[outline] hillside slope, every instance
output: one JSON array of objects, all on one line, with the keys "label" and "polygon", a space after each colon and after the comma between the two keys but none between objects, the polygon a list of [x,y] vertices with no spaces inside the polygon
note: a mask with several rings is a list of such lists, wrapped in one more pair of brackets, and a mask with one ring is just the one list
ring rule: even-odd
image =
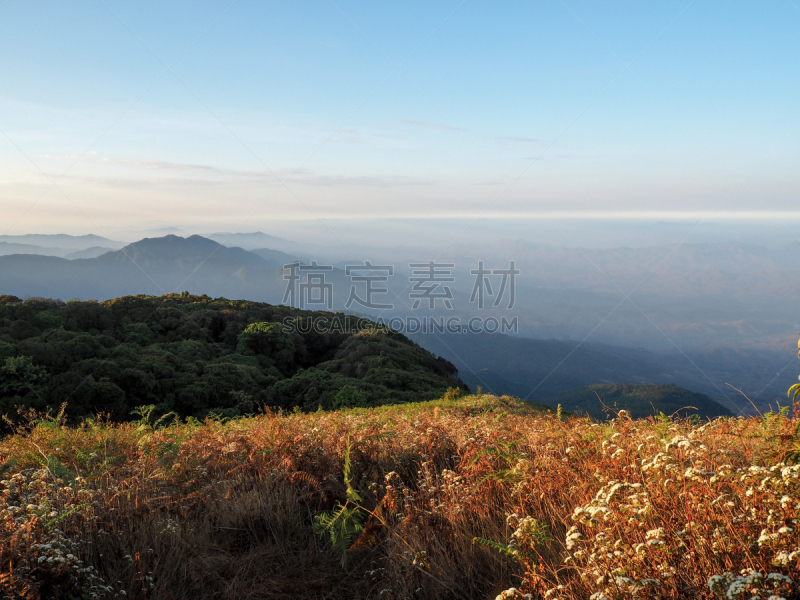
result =
[{"label": "hillside slope", "polygon": [[473,387],[480,385],[489,393],[514,395],[521,398],[542,400],[565,391],[596,383],[613,383],[624,381],[639,383],[654,383],[672,376],[664,367],[652,359],[654,355],[625,348],[593,344],[582,344],[568,340],[540,340],[504,335],[477,334],[473,335],[429,335],[415,336],[415,340],[433,352],[447,357],[455,363],[465,379]]},{"label": "hillside slope", "polygon": [[[743,350],[739,348],[709,348],[703,351],[656,353],[641,349],[569,340],[539,339],[502,335],[429,335],[412,335],[414,340],[430,351],[453,362],[464,380],[474,390],[480,385],[484,391],[498,395],[506,394],[530,400],[544,401],[558,394],[593,384],[674,384],[706,395],[737,413],[747,414],[755,409],[745,398],[726,384],[730,383],[748,394],[764,413],[769,410],[769,402],[784,401],[786,388],[795,381],[786,365],[785,353]],[[781,377],[775,377],[782,367]]]},{"label": "hillside slope", "polygon": [[672,415],[676,413],[680,416],[691,414],[697,414],[704,418],[708,417],[731,416],[732,412],[704,394],[693,392],[674,385],[596,384],[568,391],[548,399],[544,403],[553,407],[560,404],[563,409],[580,415],[588,415],[599,419],[616,416],[617,411],[624,409],[630,412],[632,418],[637,419],[661,413]]}]

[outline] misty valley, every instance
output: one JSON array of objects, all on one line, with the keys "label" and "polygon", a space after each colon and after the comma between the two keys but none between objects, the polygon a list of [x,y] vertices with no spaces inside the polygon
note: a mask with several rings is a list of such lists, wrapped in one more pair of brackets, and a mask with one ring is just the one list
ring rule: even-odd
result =
[{"label": "misty valley", "polygon": [[[333,249],[321,247],[302,248],[300,244],[262,234],[148,238],[128,245],[94,236],[5,236],[0,245],[35,247],[37,252],[0,255],[0,276],[6,293],[22,297],[105,300],[127,295],[179,292],[280,304],[286,294],[285,265],[292,263],[329,265],[330,297],[308,307],[343,311],[388,323],[395,316],[424,315],[441,323],[456,316],[462,324],[474,317],[515,318],[516,331],[462,336],[445,330],[407,332],[418,344],[453,363],[470,388],[542,401],[564,391],[598,383],[674,384],[710,396],[737,414],[750,414],[754,407],[742,394],[746,394],[761,411],[776,407],[795,378],[790,365],[797,324],[792,312],[800,278],[795,258],[800,252],[800,244],[772,248],[732,243],[595,250],[583,250],[516,243],[457,250],[437,261],[453,265],[451,310],[442,302],[412,310],[409,265],[427,258],[419,249],[360,249],[373,265],[390,264],[395,274],[386,278],[386,293],[375,297],[394,304],[392,310],[373,309],[354,303],[345,309],[354,280],[345,273],[349,262]],[[518,270],[514,308],[488,304],[482,309],[469,299],[475,277],[469,273],[482,260],[500,265],[500,250],[513,258]],[[95,258],[67,257],[66,252],[78,253],[99,248],[105,251]],[[271,242],[282,250],[257,246]]]}]

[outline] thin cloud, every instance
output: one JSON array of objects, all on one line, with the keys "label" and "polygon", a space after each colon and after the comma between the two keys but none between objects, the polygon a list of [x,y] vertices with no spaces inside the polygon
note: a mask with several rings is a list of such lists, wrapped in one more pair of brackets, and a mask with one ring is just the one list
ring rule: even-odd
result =
[{"label": "thin cloud", "polygon": [[[227,169],[206,165],[153,160],[123,159],[89,159],[89,162],[104,164],[130,166],[150,170],[158,170],[217,175],[221,177],[217,183],[253,180],[263,181],[269,183],[289,178],[289,184],[303,184],[329,187],[344,186],[375,187],[423,186],[432,185],[431,181],[412,177],[396,176],[340,176],[316,173],[308,168],[293,169],[289,168],[280,168],[272,169],[271,173],[266,171],[250,171]],[[190,176],[186,181],[207,184],[209,179],[195,179]],[[109,176],[108,180],[117,179]]]},{"label": "thin cloud", "polygon": [[313,174],[309,169],[274,168],[269,172],[265,170],[255,171],[239,170],[208,165],[157,160],[147,160],[120,158],[101,158],[99,159],[85,159],[85,161],[104,165],[112,165],[125,166],[150,170],[172,171],[179,172],[196,172],[221,176],[230,178],[249,179],[271,179],[277,177],[281,179],[293,175],[301,176]]},{"label": "thin cloud", "polygon": [[412,120],[393,119],[392,121],[397,123],[439,130],[462,131],[466,131],[463,128],[455,126],[437,123]]},{"label": "thin cloud", "polygon": [[218,188],[232,184],[253,183],[259,185],[279,185],[281,181],[286,180],[289,186],[352,187],[392,188],[414,186],[430,186],[435,184],[430,180],[404,176],[345,176],[317,173],[306,168],[295,169],[289,168],[273,169],[271,173],[264,171],[240,171],[224,169],[207,165],[198,165],[152,160],[146,161],[126,159],[101,160],[91,161],[102,164],[124,165],[142,169],[181,172],[186,175],[180,178],[170,177],[143,176],[134,178],[109,175],[65,175],[62,180],[73,185],[89,187],[96,185],[134,189],[184,189],[213,186]]},{"label": "thin cloud", "polygon": [[296,182],[311,185],[325,186],[327,187],[342,186],[349,187],[353,186],[366,187],[378,187],[382,188],[408,186],[427,186],[432,185],[431,181],[409,177],[396,176],[394,177],[380,177],[358,176],[351,177],[343,176],[335,176],[316,175],[308,177],[298,177]]},{"label": "thin cloud", "polygon": [[157,160],[122,159],[118,158],[113,159],[109,158],[95,159],[91,161],[103,164],[129,166],[146,169],[163,170],[188,171],[201,171],[222,174],[244,173],[227,169],[223,169],[208,165],[185,163]]},{"label": "thin cloud", "polygon": [[[233,173],[237,171],[227,170],[207,165],[194,164],[174,162],[158,160],[145,160],[121,158],[88,158],[84,156],[82,162],[109,165],[113,165],[130,166],[144,169],[173,170],[183,171],[196,170],[219,173]],[[78,155],[69,155],[57,156],[45,154],[46,155],[39,155],[40,158],[51,160],[76,160],[80,158]],[[87,153],[93,155],[98,155],[94,150]]]},{"label": "thin cloud", "polygon": [[532,143],[539,144],[544,143],[546,140],[539,138],[517,137],[494,137],[492,139],[499,143],[503,144],[516,143],[524,143],[528,144]]}]

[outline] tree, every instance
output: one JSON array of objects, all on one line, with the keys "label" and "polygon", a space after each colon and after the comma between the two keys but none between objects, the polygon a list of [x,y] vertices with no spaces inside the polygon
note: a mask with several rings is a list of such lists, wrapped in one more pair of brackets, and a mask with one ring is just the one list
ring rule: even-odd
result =
[{"label": "tree", "polygon": [[346,385],[340,389],[334,398],[332,405],[332,408],[337,409],[346,408],[365,407],[369,406],[369,401],[367,395],[359,388],[353,385]]},{"label": "tree", "polygon": [[239,336],[237,351],[243,354],[253,354],[266,356],[272,360],[277,368],[284,374],[291,373],[295,364],[294,359],[295,347],[292,335],[284,331],[280,323],[270,322],[260,322],[249,325]]},{"label": "tree", "polygon": [[46,369],[33,364],[29,356],[7,357],[0,371],[0,415],[6,415],[12,417],[18,408],[33,408],[40,410],[45,409],[45,403],[39,391],[39,387],[48,377]]},{"label": "tree", "polygon": [[47,372],[45,368],[34,365],[30,356],[19,356],[6,358],[5,363],[0,369],[0,396],[23,396],[36,388],[37,384],[47,378]]}]

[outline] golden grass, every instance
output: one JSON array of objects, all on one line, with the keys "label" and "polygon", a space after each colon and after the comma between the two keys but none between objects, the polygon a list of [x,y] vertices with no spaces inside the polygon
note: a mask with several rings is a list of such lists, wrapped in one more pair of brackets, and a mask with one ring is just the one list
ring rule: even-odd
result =
[{"label": "golden grass", "polygon": [[[262,416],[226,422],[175,424],[159,429],[140,424],[117,425],[89,422],[75,428],[44,420],[0,441],[2,472],[0,507],[0,591],[12,598],[264,598],[595,598],[706,598],[795,597],[800,583],[799,469],[783,464],[797,421],[786,417],[720,419],[704,424],[690,421],[617,419],[604,425],[573,417],[565,421],[514,399],[472,396],[462,399],[340,412]],[[336,516],[337,510],[349,518],[338,522],[352,534],[346,570],[328,532],[319,525],[319,515]]]}]

